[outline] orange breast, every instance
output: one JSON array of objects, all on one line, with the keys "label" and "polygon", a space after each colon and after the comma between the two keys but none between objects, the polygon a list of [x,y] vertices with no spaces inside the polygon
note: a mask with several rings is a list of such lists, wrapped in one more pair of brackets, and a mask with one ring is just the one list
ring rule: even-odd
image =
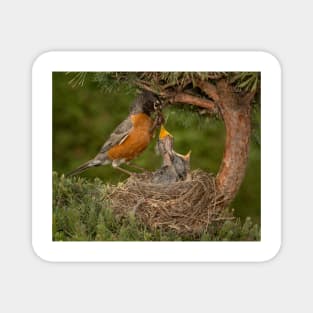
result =
[{"label": "orange breast", "polygon": [[147,115],[143,113],[131,115],[131,119],[133,124],[133,128],[124,142],[111,148],[107,153],[108,157],[112,160],[120,159],[124,159],[127,161],[131,160],[137,156],[143,151],[144,151],[150,142],[151,138],[150,130],[152,126],[153,122],[151,118]]}]

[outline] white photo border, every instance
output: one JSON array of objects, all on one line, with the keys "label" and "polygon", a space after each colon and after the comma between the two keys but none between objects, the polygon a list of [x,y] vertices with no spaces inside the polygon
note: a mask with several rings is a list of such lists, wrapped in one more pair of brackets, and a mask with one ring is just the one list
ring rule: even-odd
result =
[{"label": "white photo border", "polygon": [[[56,51],[43,53],[34,61],[32,72],[32,243],[35,253],[44,260],[55,262],[187,262],[258,262],[270,260],[279,252],[281,244],[281,68],[277,59],[267,52],[257,51],[101,51]],[[57,71],[200,71],[261,71],[261,239],[255,242],[119,242],[61,242],[52,240],[52,73]]]}]

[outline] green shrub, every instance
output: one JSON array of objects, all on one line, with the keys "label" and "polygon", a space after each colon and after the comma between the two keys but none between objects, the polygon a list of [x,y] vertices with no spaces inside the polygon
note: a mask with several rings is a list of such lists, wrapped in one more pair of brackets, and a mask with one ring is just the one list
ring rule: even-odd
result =
[{"label": "green shrub", "polygon": [[135,216],[131,214],[126,218],[120,219],[116,218],[111,210],[106,196],[108,191],[108,186],[103,183],[99,178],[92,181],[79,177],[68,177],[61,176],[54,172],[53,177],[53,240],[56,241],[189,241],[193,240],[210,241],[245,241],[260,240],[260,228],[257,224],[253,224],[251,218],[247,217],[243,225],[239,218],[235,220],[229,220],[219,224],[209,225],[207,231],[200,235],[179,235],[174,232],[164,231],[161,229],[155,230],[151,230],[137,220]]}]

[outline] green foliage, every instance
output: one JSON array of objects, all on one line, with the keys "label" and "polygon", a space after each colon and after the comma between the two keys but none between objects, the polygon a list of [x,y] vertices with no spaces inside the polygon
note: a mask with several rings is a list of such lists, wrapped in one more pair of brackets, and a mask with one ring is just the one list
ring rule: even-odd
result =
[{"label": "green foliage", "polygon": [[175,119],[176,123],[179,128],[184,127],[182,128],[202,130],[204,131],[210,128],[214,124],[221,124],[216,121],[220,120],[215,116],[217,115],[199,114],[198,108],[194,106],[176,104],[165,108],[163,111],[165,117],[165,121],[171,122],[171,120]]},{"label": "green foliage", "polygon": [[103,184],[98,178],[92,181],[83,178],[75,177],[67,178],[54,172],[53,175],[53,232],[52,236],[54,241],[190,241],[194,240],[209,241],[245,241],[260,240],[260,230],[258,224],[253,224],[249,217],[242,225],[239,219],[232,221],[227,221],[222,224],[210,225],[207,231],[200,235],[194,236],[184,236],[178,235],[174,232],[158,230],[151,230],[139,222],[132,213],[126,218],[120,219],[116,218],[110,208],[109,203],[106,197],[108,190],[108,185]]},{"label": "green foliage", "polygon": [[66,72],[66,76],[67,74],[69,78],[69,83],[72,87],[76,88],[77,87],[82,87],[84,84],[88,74],[88,72]]},{"label": "green foliage", "polygon": [[70,84],[74,87],[81,87],[85,83],[86,79],[97,82],[100,89],[106,92],[118,92],[122,89],[128,89],[132,90],[137,87],[148,85],[157,92],[159,92],[168,88],[183,88],[189,85],[196,87],[196,81],[199,80],[205,81],[209,80],[213,82],[218,79],[225,78],[237,88],[240,90],[248,92],[251,91],[255,91],[260,88],[260,81],[261,77],[259,72],[87,72],[69,72],[66,74],[70,75]]},{"label": "green foliage", "polygon": [[131,72],[129,73],[106,72],[98,72],[93,74],[93,81],[95,81],[102,92],[107,93],[111,93],[113,92],[118,93],[122,92],[127,94],[131,94],[135,92],[136,88],[135,86],[136,74]]},{"label": "green foliage", "polygon": [[261,75],[260,77],[260,72],[235,72],[233,73],[229,73],[228,78],[231,83],[235,85],[234,86],[240,90],[248,92],[253,91],[257,91],[258,88],[260,88],[260,81]]}]

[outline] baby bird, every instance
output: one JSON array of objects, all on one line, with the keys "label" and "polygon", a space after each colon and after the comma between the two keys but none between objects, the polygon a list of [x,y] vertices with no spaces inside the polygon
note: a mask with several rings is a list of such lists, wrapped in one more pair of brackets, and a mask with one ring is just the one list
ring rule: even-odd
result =
[{"label": "baby bird", "polygon": [[173,146],[174,137],[167,131],[163,125],[161,126],[158,143],[157,144],[157,148],[163,159],[163,163],[161,168],[155,173],[152,181],[155,183],[171,183],[179,181],[187,181],[191,180],[190,169],[190,158],[191,150],[185,155],[180,154],[174,151]]}]

